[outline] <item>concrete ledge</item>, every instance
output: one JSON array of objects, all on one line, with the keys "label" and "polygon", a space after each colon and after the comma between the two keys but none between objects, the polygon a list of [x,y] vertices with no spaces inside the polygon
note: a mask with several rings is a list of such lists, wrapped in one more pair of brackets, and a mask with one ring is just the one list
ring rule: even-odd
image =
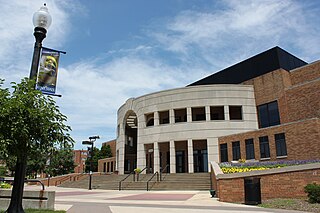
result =
[{"label": "concrete ledge", "polygon": [[[38,191],[24,191],[23,196],[23,208],[44,209],[49,209],[54,210],[55,198],[55,191],[45,191],[42,190]],[[6,210],[8,207],[10,203],[11,191],[13,190],[9,189],[2,189],[4,190],[0,190],[0,210]]]},{"label": "concrete ledge", "polygon": [[310,163],[312,164],[307,164],[292,166],[288,166],[280,168],[278,168],[263,170],[254,171],[238,173],[227,174],[215,173],[216,175],[216,179],[227,179],[240,178],[256,176],[266,175],[283,173],[292,172],[296,172],[300,171],[316,169],[320,169],[320,163]]}]

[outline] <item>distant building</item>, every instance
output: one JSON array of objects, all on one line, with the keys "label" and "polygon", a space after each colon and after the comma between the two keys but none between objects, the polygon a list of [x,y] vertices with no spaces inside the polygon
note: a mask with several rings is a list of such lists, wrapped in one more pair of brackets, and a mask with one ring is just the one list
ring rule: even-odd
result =
[{"label": "distant building", "polygon": [[74,172],[77,173],[84,173],[85,171],[85,162],[88,156],[88,151],[86,150],[73,150],[74,158],[74,166],[75,164]]},{"label": "distant building", "polygon": [[98,172],[111,173],[112,173],[115,171],[116,163],[116,140],[112,140],[107,142],[102,143],[102,146],[110,146],[111,151],[112,155],[112,157],[108,158],[106,158],[98,160]]},{"label": "distant building", "polygon": [[116,169],[120,174],[129,173],[135,168],[147,168],[146,172],[154,172],[164,170],[171,173],[183,173],[206,172],[210,170],[209,161],[219,162],[236,161],[240,159],[266,161],[270,160],[315,159],[320,159],[320,61],[309,64],[278,47],[275,47],[182,88],[167,90],[144,95],[140,97],[128,99],[118,110],[116,149]]}]

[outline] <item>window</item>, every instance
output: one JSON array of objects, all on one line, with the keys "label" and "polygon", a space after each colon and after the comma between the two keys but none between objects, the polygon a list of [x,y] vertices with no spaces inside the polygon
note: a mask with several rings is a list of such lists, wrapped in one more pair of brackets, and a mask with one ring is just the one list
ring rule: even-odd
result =
[{"label": "window", "polygon": [[279,156],[287,156],[287,150],[286,145],[285,134],[283,133],[278,133],[280,134],[275,134],[275,139],[276,151],[276,155]]},{"label": "window", "polygon": [[251,139],[247,139],[245,140],[246,150],[246,158],[247,160],[251,159],[255,159],[254,146],[254,142],[252,137]]},{"label": "window", "polygon": [[169,122],[169,111],[161,111],[163,112],[159,112],[159,123],[162,124],[168,124]]},{"label": "window", "polygon": [[238,141],[234,142],[232,142],[232,146],[233,160],[237,160],[241,159],[240,146],[240,142]]},{"label": "window", "polygon": [[192,121],[201,121],[206,120],[205,111],[205,107],[198,107],[196,108],[192,108]]},{"label": "window", "polygon": [[220,162],[228,162],[228,155],[227,144],[220,144]]},{"label": "window", "polygon": [[229,106],[229,110],[230,120],[242,120],[242,106]]},{"label": "window", "polygon": [[258,112],[259,124],[260,128],[262,128],[276,125],[280,124],[280,119],[277,101],[273,101],[275,102],[272,102],[258,106]]},{"label": "window", "polygon": [[270,152],[269,145],[268,136],[262,136],[264,137],[259,137],[260,149],[260,158],[270,158]]},{"label": "window", "polygon": [[211,106],[210,108],[210,112],[211,120],[222,120],[226,119],[224,117],[224,106]]},{"label": "window", "polygon": [[175,123],[183,122],[187,122],[187,112],[186,108],[182,109],[175,109],[174,112],[175,119]]},{"label": "window", "polygon": [[145,117],[146,122],[146,126],[154,126],[154,113],[149,113],[151,114],[146,114]]}]

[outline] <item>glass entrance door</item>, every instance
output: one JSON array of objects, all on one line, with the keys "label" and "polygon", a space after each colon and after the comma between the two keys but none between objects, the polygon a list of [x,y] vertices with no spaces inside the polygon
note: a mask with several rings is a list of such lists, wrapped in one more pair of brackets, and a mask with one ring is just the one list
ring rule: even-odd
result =
[{"label": "glass entrance door", "polygon": [[203,150],[195,150],[193,151],[194,163],[194,172],[208,172],[208,163],[207,150],[205,149]]},{"label": "glass entrance door", "polygon": [[176,151],[176,173],[184,173],[185,171],[185,152],[183,151]]}]

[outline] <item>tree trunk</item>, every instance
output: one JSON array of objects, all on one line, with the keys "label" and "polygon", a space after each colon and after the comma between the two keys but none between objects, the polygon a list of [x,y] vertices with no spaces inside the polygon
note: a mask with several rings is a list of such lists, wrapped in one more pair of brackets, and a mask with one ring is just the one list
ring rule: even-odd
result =
[{"label": "tree trunk", "polygon": [[22,206],[22,202],[24,185],[25,175],[26,175],[27,157],[25,156],[18,158],[16,164],[16,169],[15,171],[14,182],[11,197],[11,199],[9,207],[6,212],[9,213],[25,213]]}]

